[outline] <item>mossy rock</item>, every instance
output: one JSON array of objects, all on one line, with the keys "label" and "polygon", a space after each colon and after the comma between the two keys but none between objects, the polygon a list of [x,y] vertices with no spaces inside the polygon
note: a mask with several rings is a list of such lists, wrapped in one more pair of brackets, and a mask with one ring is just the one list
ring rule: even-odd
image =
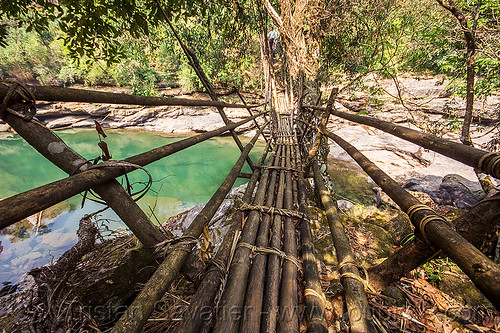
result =
[{"label": "mossy rock", "polygon": [[[154,257],[152,253],[141,247],[129,249],[120,255],[116,255],[108,258],[109,264],[96,270],[87,276],[81,286],[76,289],[76,292],[80,297],[83,303],[89,306],[95,313],[98,319],[107,320],[113,320],[118,313],[132,296],[139,290],[140,284],[146,283],[153,273],[157,265]],[[108,317],[102,318],[105,313]]]},{"label": "mossy rock", "polygon": [[329,159],[328,164],[328,172],[332,182],[332,186],[338,199],[347,199],[352,202],[364,205],[372,205],[374,196],[372,189],[374,185],[367,181],[367,176],[361,170],[355,169],[347,164],[337,160]]},{"label": "mossy rock", "polygon": [[443,272],[441,272],[439,280],[439,289],[451,296],[461,304],[473,307],[483,305],[487,307],[493,308],[492,304],[487,299],[475,286],[466,275],[462,272],[458,266],[452,265],[443,267]]}]

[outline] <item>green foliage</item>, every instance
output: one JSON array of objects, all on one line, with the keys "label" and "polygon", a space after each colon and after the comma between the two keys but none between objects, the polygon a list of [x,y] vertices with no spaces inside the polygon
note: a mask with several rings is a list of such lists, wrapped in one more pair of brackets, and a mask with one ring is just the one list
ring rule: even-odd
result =
[{"label": "green foliage", "polygon": [[148,67],[146,68],[137,68],[134,73],[132,81],[132,85],[131,89],[133,94],[145,96],[157,96],[159,95],[156,89],[156,82],[160,81],[161,77],[154,68]]}]

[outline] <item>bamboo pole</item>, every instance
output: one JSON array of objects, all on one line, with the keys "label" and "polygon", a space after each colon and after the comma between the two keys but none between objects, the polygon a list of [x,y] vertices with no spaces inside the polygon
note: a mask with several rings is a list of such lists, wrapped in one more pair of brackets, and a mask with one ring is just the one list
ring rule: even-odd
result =
[{"label": "bamboo pole", "polygon": [[[203,326],[207,323],[208,319],[214,310],[214,300],[223,280],[227,274],[215,265],[212,264],[207,267],[207,272],[193,297],[187,310],[183,317],[183,321],[176,327],[176,332],[181,333],[196,333],[202,331]],[[241,229],[243,213],[237,215],[237,217],[224,239],[213,261],[223,263],[226,268],[230,253],[236,231]],[[241,201],[246,203],[250,203],[260,172],[260,168],[256,168],[251,177]],[[266,157],[270,147],[268,143],[258,163],[260,165],[264,163]]]},{"label": "bamboo pole", "polygon": [[[242,310],[251,262],[251,249],[244,246],[238,246],[235,252],[230,267],[225,288],[223,292],[218,306],[216,322],[213,331],[215,333],[220,333],[237,332],[242,315]],[[252,210],[249,214],[241,235],[240,241],[251,245],[255,244],[261,215],[260,211]],[[263,205],[267,188],[270,173],[269,169],[265,169],[259,181],[259,184],[253,202],[254,205]],[[267,165],[276,165],[276,150],[272,152]]]},{"label": "bamboo pole", "polygon": [[[160,300],[169,287],[172,282],[177,275],[187,256],[192,250],[193,244],[178,244],[167,256],[141,291],[116,324],[112,330],[113,333],[122,332],[140,332],[154,309],[156,302]],[[197,239],[208,224],[227,195],[238,176],[249,153],[261,133],[260,130],[247,145],[237,161],[221,185],[209,201],[187,229],[183,236],[189,238]]]},{"label": "bamboo pole", "polygon": [[[245,299],[245,312],[240,325],[239,332],[245,332],[252,333],[260,330],[262,307],[267,261],[268,257],[266,253],[256,253],[254,256],[247,285],[247,289]],[[255,243],[257,247],[267,248],[269,241],[269,230],[271,219],[271,214],[265,213],[259,226],[258,234]],[[272,170],[264,206],[273,207],[275,196],[275,190],[278,171]],[[277,156],[281,156],[282,146],[279,146]]]},{"label": "bamboo pole", "polygon": [[496,308],[500,308],[500,267],[494,263],[464,238],[454,230],[431,210],[427,207],[422,209],[415,210],[416,205],[421,205],[419,201],[401,187],[392,179],[362,154],[354,147],[336,135],[330,132],[325,132],[326,135],[344,149],[383,190],[404,211],[408,213],[414,211],[411,217],[411,220],[417,230],[427,237],[432,243],[440,248],[466,273],[476,286],[492,303]]},{"label": "bamboo pole", "polygon": [[[244,98],[239,91],[240,90],[236,90],[236,92],[238,95],[240,99],[244,105],[248,105],[247,104]],[[257,130],[260,130],[260,126],[256,120],[255,118],[254,121],[255,126],[256,124]],[[253,113],[250,107],[247,108],[250,116],[253,116]],[[266,142],[268,142],[268,140],[267,136],[263,133],[263,136]],[[266,120],[267,122],[267,119]]]},{"label": "bamboo pole", "polygon": [[[25,87],[32,92],[37,100],[53,102],[73,102],[94,103],[121,104],[151,106],[196,106],[219,107],[242,108],[253,108],[258,107],[255,105],[232,104],[219,101],[203,100],[183,99],[185,98],[139,96],[120,93],[114,93],[90,90],[48,86],[34,86],[30,85]],[[4,99],[9,88],[8,85],[0,84],[0,100]],[[17,101],[21,96],[15,96],[11,101]]]},{"label": "bamboo pole", "polygon": [[[440,138],[435,136],[401,126],[385,121],[371,117],[347,113],[336,110],[332,110],[332,114],[339,117],[358,123],[367,125],[381,130],[385,132],[396,136],[405,140],[434,151],[470,166],[479,169],[483,172],[496,178],[500,178],[500,153],[490,153],[484,150],[479,149],[459,143]],[[325,108],[308,105],[307,107],[314,109],[322,110]]]},{"label": "bamboo pole", "polygon": [[[305,312],[308,324],[308,332],[328,333],[328,328],[325,316],[325,306],[326,300],[322,290],[315,253],[315,249],[310,224],[307,219],[301,219],[302,258],[305,286],[305,303],[306,307]],[[299,173],[298,185],[299,193],[299,208],[302,213],[307,214],[308,210],[306,199],[307,195],[303,173]],[[296,153],[297,159],[299,159],[300,153],[297,146]]]},{"label": "bamboo pole", "polygon": [[[17,116],[7,112],[4,117],[5,121],[35,149],[53,163],[67,173],[71,174],[82,167],[88,167],[90,163],[80,155],[69,147],[57,136],[47,128],[34,120],[26,121]],[[153,224],[121,185],[114,179],[109,182],[93,186],[93,188],[117,214],[146,248],[151,248],[165,239],[165,235],[157,228]]]},{"label": "bamboo pole", "polygon": [[[156,0],[156,3],[160,10],[163,16],[181,47],[190,64],[194,70],[202,84],[213,101],[218,101],[218,98],[210,82],[193,51],[184,43],[178,34],[174,27],[170,21],[159,0]],[[226,125],[229,125],[231,122],[228,118],[222,106],[216,106],[217,109],[221,117]],[[237,135],[233,130],[229,131],[240,151],[243,151],[243,146]],[[250,158],[247,158],[247,162],[252,170],[253,171],[255,167],[253,163]]]},{"label": "bamboo pole", "polygon": [[[290,333],[293,332],[299,332],[298,310],[298,295],[297,272],[297,268],[295,264],[289,260],[284,260],[283,267],[280,294],[280,306],[278,322],[278,332]],[[285,217],[284,222],[284,239],[283,248],[286,255],[297,258],[297,244],[294,221],[289,217]],[[292,176],[290,171],[285,171],[285,182],[284,205],[285,209],[293,209]],[[286,146],[285,160],[287,169],[291,167],[291,146]]]},{"label": "bamboo pole", "polygon": [[322,137],[321,131],[326,129],[329,119],[330,115],[335,108],[335,100],[339,92],[338,88],[334,87],[331,92],[328,100],[326,108],[321,116],[321,120],[319,126],[319,130],[313,143],[308,155],[306,162],[306,167],[310,165],[314,159],[319,149]]},{"label": "bamboo pole", "polygon": [[[355,263],[355,258],[352,252],[349,240],[345,232],[330,192],[327,188],[322,178],[318,164],[315,160],[312,165],[315,184],[323,206],[325,210],[333,242],[337,256],[342,285],[344,289],[351,331],[356,333],[367,332],[375,332],[372,322],[372,318],[365,292],[364,285],[361,281],[359,271]],[[349,277],[353,275],[360,278]]]},{"label": "bamboo pole", "polygon": [[[0,201],[0,229],[4,228],[22,219],[32,215],[57,203],[89,189],[97,185],[113,180],[113,179],[136,169],[135,167],[117,166],[111,166],[104,168],[96,168],[83,171],[77,174],[4,199]],[[233,124],[225,126],[215,130],[194,136],[166,145],[151,150],[131,157],[124,160],[125,162],[137,165],[144,166],[165,157],[221,134],[225,132],[230,128],[235,128],[263,114],[261,113],[254,116]],[[77,164],[68,173],[73,174],[77,169]],[[42,126],[33,126],[34,129],[38,129]],[[81,156],[77,160],[82,161]],[[56,145],[58,141],[54,141]]]},{"label": "bamboo pole", "polygon": [[[281,278],[281,273],[282,259],[275,254],[270,254],[268,260],[266,280],[262,318],[262,332],[276,332],[279,306],[279,294]],[[273,219],[272,234],[270,244],[271,248],[282,249],[282,217],[280,214],[276,214]],[[280,172],[275,208],[283,208],[285,180],[285,172],[282,168]],[[281,159],[280,166],[285,168],[285,159]]]}]

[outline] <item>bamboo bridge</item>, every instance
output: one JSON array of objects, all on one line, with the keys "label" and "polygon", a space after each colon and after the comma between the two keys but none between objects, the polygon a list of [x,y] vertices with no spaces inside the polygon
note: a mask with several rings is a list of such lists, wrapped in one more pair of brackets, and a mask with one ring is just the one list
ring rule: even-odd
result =
[{"label": "bamboo bridge", "polygon": [[[216,332],[299,332],[299,317],[305,315],[309,332],[328,332],[325,316],[325,297],[321,287],[310,225],[319,217],[310,214],[307,203],[308,195],[306,180],[310,179],[326,213],[338,261],[338,267],[351,332],[377,332],[381,324],[371,315],[366,295],[370,288],[366,274],[358,267],[336,208],[335,200],[323,177],[321,160],[317,158],[321,138],[328,138],[343,148],[403,211],[407,213],[416,230],[417,237],[378,266],[374,272],[380,277],[395,281],[403,274],[431,257],[438,251],[443,251],[461,268],[496,308],[500,308],[500,268],[469,242],[470,236],[484,231],[481,222],[465,226],[463,220],[449,221],[418,201],[354,147],[335,134],[325,129],[330,115],[373,127],[464,163],[496,178],[500,178],[500,154],[488,152],[370,117],[341,112],[334,108],[331,97],[326,107],[303,105],[293,112],[278,112],[268,105],[229,104],[219,101],[214,93],[211,101],[145,97],[53,87],[29,87],[13,82],[1,82],[0,87],[0,117],[41,154],[67,173],[68,177],[13,196],[0,201],[0,229],[5,227],[81,192],[93,190],[118,214],[145,248],[161,254],[161,263],[146,285],[114,326],[111,332],[140,332],[159,301],[178,275],[187,258],[193,251],[201,235],[238,177],[250,177],[240,207],[239,221],[231,226],[214,258],[207,265],[204,276],[181,322],[177,327],[177,332],[199,332],[207,329]],[[107,160],[97,164],[87,161],[36,119],[36,100],[148,105],[209,106],[218,109],[226,125],[215,130],[194,136],[118,161]],[[154,225],[116,178],[206,140],[227,133],[231,134],[241,151],[241,155],[221,185],[181,237],[166,234]],[[498,214],[500,201],[497,196],[483,201],[467,213],[472,219]],[[258,132],[244,147],[233,130],[253,120]],[[239,122],[230,122],[223,109],[227,107],[248,109],[249,117]],[[248,154],[260,136],[265,138],[267,145],[259,161],[251,161]],[[240,173],[245,162],[253,169],[251,176]],[[306,304],[300,312],[299,293]]]}]

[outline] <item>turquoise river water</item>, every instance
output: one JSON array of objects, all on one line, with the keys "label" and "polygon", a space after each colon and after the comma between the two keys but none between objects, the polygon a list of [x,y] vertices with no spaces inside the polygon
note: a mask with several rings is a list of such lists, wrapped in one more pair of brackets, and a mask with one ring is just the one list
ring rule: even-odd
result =
[{"label": "turquoise river water", "polygon": [[[146,167],[153,177],[154,182],[151,191],[138,202],[141,207],[149,216],[154,211],[153,221],[165,221],[165,219],[209,200],[234,164],[240,152],[230,137],[209,140],[153,163]],[[46,210],[41,213],[41,225],[37,227],[38,215],[20,222],[0,231],[0,282],[16,282],[20,276],[31,269],[48,263],[57,258],[77,242],[76,231],[80,220],[84,215],[105,207],[87,199],[82,209],[82,196],[78,195]],[[7,197],[67,176],[37,152],[17,135],[9,133],[0,133],[0,198]],[[107,130],[106,141],[113,159],[118,160],[182,139],[151,132],[120,130]],[[56,132],[69,146],[89,160],[101,154],[97,145],[98,135],[94,129],[80,129]],[[125,226],[109,208],[101,214],[108,228],[113,230]],[[146,174],[139,170],[131,173],[129,178],[131,183],[135,182],[134,191],[142,188],[141,182],[147,180]],[[263,145],[257,144],[250,155],[255,162],[263,150]],[[243,184],[246,180],[238,179],[235,186]],[[249,172],[249,168],[245,165],[243,172]],[[245,144],[250,139],[241,138]]]}]

